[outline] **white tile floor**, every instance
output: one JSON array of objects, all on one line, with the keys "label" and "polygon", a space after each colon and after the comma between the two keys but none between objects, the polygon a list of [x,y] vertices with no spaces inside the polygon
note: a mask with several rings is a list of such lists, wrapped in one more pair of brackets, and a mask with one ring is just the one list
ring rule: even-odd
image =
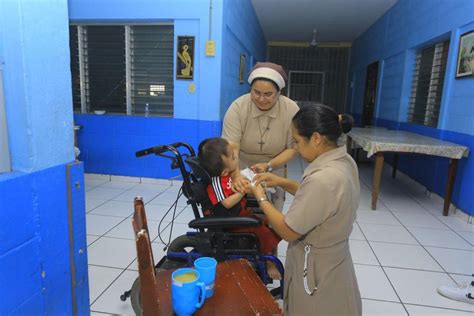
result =
[{"label": "white tile floor", "polygon": [[[473,315],[474,305],[449,300],[437,294],[436,288],[441,285],[452,285],[456,282],[470,281],[474,268],[474,226],[452,213],[447,217],[441,216],[442,200],[425,194],[425,189],[401,173],[392,181],[388,166],[384,170],[377,211],[370,210],[370,186],[372,174],[372,165],[360,164],[361,195],[357,221],[349,240],[363,301],[363,315]],[[86,179],[87,241],[88,245],[91,315],[133,315],[130,303],[120,301],[119,296],[130,287],[137,275],[136,254],[131,224],[131,216],[133,212],[133,199],[137,194],[144,197],[153,243],[155,260],[159,260],[163,255],[163,245],[157,236],[159,222],[176,197],[180,182],[162,181],[144,181],[140,184],[140,179],[117,177],[106,176],[87,174]],[[181,199],[176,209],[177,216],[173,230],[172,239],[188,230],[187,224],[193,217],[190,207],[186,207],[185,199]],[[290,165],[289,176],[294,179],[301,177],[304,164],[296,160]],[[163,240],[168,240],[169,226],[172,216],[171,212],[164,219],[161,225]],[[287,243],[282,241],[279,246],[279,254],[284,262]],[[291,202],[290,196],[284,205],[288,207]]]}]

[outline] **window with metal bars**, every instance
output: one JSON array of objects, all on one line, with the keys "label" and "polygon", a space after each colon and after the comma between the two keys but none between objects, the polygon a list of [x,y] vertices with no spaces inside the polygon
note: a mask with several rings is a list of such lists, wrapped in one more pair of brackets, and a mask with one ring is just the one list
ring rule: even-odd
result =
[{"label": "window with metal bars", "polygon": [[436,127],[438,123],[444,81],[449,47],[449,40],[447,40],[425,48],[418,51],[416,57],[411,93],[410,102],[408,110],[408,122],[434,127]]},{"label": "window with metal bars", "polygon": [[74,25],[70,27],[70,44],[73,99],[74,110],[86,113],[102,109],[108,113],[122,113],[140,115],[145,112],[145,105],[148,104],[149,114],[160,116],[173,116],[173,25]]}]

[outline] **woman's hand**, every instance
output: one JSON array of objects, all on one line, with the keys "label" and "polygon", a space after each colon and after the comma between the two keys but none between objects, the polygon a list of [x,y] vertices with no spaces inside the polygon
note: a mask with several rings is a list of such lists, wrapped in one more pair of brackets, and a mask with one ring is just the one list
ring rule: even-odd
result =
[{"label": "woman's hand", "polygon": [[255,186],[257,186],[261,184],[265,187],[274,187],[279,186],[281,181],[283,178],[280,177],[272,173],[267,172],[256,174],[253,180],[255,182]]},{"label": "woman's hand", "polygon": [[257,163],[251,166],[250,167],[250,168],[253,172],[258,173],[266,172],[268,168],[268,164],[266,163]]},{"label": "woman's hand", "polygon": [[232,188],[235,192],[239,192],[240,193],[245,194],[250,191],[251,187],[250,181],[246,178],[242,176],[237,176],[237,177],[233,179]]},{"label": "woman's hand", "polygon": [[251,186],[251,189],[252,193],[257,200],[263,197],[266,197],[266,195],[264,187],[260,184]]}]

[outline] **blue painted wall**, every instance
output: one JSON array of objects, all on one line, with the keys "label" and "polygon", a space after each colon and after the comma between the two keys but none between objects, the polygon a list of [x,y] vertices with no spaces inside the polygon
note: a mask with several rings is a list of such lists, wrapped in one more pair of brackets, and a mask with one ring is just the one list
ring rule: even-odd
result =
[{"label": "blue painted wall", "polygon": [[214,57],[205,57],[205,43],[209,37],[209,1],[182,0],[178,1],[164,0],[155,1],[135,0],[122,1],[108,0],[93,1],[69,0],[69,18],[74,22],[100,21],[105,23],[118,21],[149,22],[171,21],[174,25],[175,40],[178,35],[196,35],[195,58],[195,73],[194,82],[197,91],[193,94],[188,93],[188,87],[191,82],[187,80],[174,80],[174,118],[109,115],[74,114],[75,123],[84,127],[78,134],[78,142],[82,153],[80,158],[84,163],[86,172],[94,173],[161,178],[167,178],[177,175],[177,171],[171,171],[168,160],[156,157],[134,158],[135,151],[152,146],[180,141],[190,143],[195,149],[203,138],[220,135],[222,120],[226,110],[233,99],[248,91],[248,84],[239,84],[239,71],[240,53],[247,54],[246,80],[251,60],[264,60],[265,41],[250,0],[236,1],[213,0],[211,38],[216,42],[216,53]]},{"label": "blue painted wall", "polygon": [[[73,122],[69,59],[68,18],[66,0],[35,1],[19,0],[0,1],[0,63],[4,73],[4,86],[6,110],[12,166],[12,172],[0,174],[0,315],[71,315],[73,310],[72,301],[76,298],[78,315],[87,315],[89,311],[87,268],[87,256],[85,250],[81,256],[76,250],[86,249],[83,169],[80,163],[72,163],[70,177],[66,177],[66,168],[73,159]],[[68,214],[74,219],[72,226],[75,256],[70,257]],[[71,261],[76,265],[75,289],[72,285]],[[71,209],[68,208],[67,187],[71,188]]]},{"label": "blue painted wall", "polygon": [[[195,46],[194,81],[174,79],[174,118],[194,120],[207,120],[212,121],[220,119],[219,110],[220,83],[222,40],[222,1],[213,1],[211,31],[212,38],[216,43],[216,53],[214,57],[205,57],[205,43],[208,39],[209,33],[209,0],[158,0],[154,1],[146,0],[69,0],[69,18],[71,22],[77,22],[86,23],[90,21],[103,23],[124,22],[136,23],[145,22],[173,22],[175,40],[179,35],[195,36]],[[196,87],[196,92],[192,94],[188,92],[188,85],[193,82]],[[176,55],[173,62],[176,68]]]},{"label": "blue painted wall", "polygon": [[[361,116],[366,72],[367,65],[379,60],[379,78],[374,123],[392,128],[405,130],[461,144],[470,147],[470,156],[460,161],[452,202],[459,208],[472,215],[474,214],[474,156],[474,108],[472,104],[474,97],[474,77],[456,80],[455,73],[460,34],[474,29],[474,1],[450,0],[425,1],[420,0],[399,0],[394,6],[354,42],[351,56],[350,73],[353,88],[349,87],[348,99],[349,109],[358,120]],[[441,105],[440,119],[437,128],[433,128],[407,123],[407,113],[416,49],[442,39],[450,39],[449,53]],[[425,156],[400,157],[400,169],[439,195],[444,196],[448,165],[447,159]]]},{"label": "blue painted wall", "polygon": [[[221,103],[220,110],[222,119],[233,100],[244,94],[249,92],[249,86],[247,79],[250,70],[257,61],[266,61],[266,42],[260,25],[250,0],[242,0],[238,1],[230,0],[224,0],[224,13],[222,33],[223,51],[222,55],[221,94]],[[240,83],[239,79],[240,59],[241,54],[245,55],[244,83]]]},{"label": "blue painted wall", "polygon": [[140,158],[135,157],[135,151],[162,144],[168,144],[179,141],[188,143],[196,149],[200,141],[205,138],[220,135],[221,131],[221,121],[205,121],[152,117],[109,115],[100,116],[84,114],[75,114],[75,122],[84,127],[79,133],[78,141],[81,152],[80,158],[84,163],[86,172],[95,173],[167,179],[174,176],[178,175],[178,171],[170,169],[170,160],[152,155]]},{"label": "blue painted wall", "polygon": [[[65,71],[65,67],[69,67],[69,61],[68,30],[63,28],[67,23],[67,1],[32,1],[10,0],[1,2],[0,25],[2,32],[3,49],[0,55],[0,61],[3,65],[4,73],[4,88],[6,103],[7,125],[15,128],[9,128],[9,143],[13,170],[29,172],[56,165],[74,159],[73,149],[70,145],[73,141],[72,121],[72,116],[70,88],[66,89],[58,89],[56,85],[44,85],[45,73],[59,82],[70,83],[70,71]],[[45,45],[45,43],[57,42],[62,39],[62,45]]]}]

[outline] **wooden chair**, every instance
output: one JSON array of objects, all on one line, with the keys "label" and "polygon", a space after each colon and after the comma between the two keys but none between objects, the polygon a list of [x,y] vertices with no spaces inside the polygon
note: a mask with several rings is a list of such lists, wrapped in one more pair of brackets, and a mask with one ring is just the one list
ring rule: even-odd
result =
[{"label": "wooden chair", "polygon": [[157,278],[155,270],[155,266],[149,233],[144,205],[142,197],[136,197],[134,200],[134,214],[132,222],[133,228],[135,233],[137,253],[138,266],[140,285],[140,292],[142,307],[142,313],[144,316],[159,315]]}]

